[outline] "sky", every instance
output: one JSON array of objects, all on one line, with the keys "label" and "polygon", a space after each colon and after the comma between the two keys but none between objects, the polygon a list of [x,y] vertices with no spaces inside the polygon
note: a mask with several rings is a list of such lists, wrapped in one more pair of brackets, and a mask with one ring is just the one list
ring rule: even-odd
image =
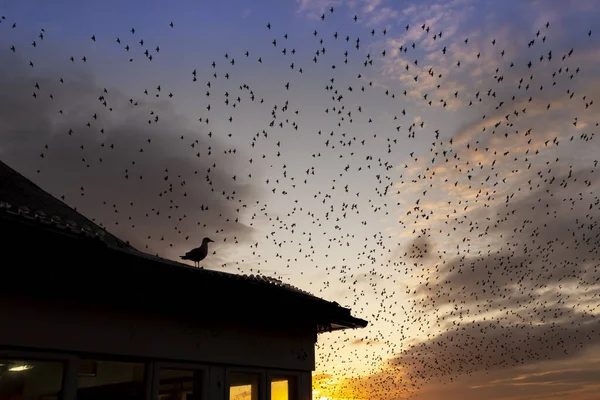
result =
[{"label": "sky", "polygon": [[2,0],[0,8],[0,159],[139,250],[176,260],[207,236],[214,240],[202,267],[236,273],[269,275],[352,309],[353,315],[370,321],[368,328],[320,335],[313,397],[323,399],[593,399],[600,388],[600,314],[598,138],[597,96],[600,92],[598,10],[593,0],[518,1],[452,0],[447,1],[333,0],[265,1],[180,1],[177,8],[163,1]]}]

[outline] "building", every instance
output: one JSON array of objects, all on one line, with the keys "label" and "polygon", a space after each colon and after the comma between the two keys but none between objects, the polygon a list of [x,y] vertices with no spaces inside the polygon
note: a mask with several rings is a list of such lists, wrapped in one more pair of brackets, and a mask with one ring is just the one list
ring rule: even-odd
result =
[{"label": "building", "polygon": [[0,400],[132,400],[311,399],[311,372],[315,366],[314,346],[319,332],[367,326],[367,322],[351,316],[350,310],[311,295],[274,279],[256,276],[243,276],[192,267],[143,253],[112,235],[0,162],[0,288]]}]

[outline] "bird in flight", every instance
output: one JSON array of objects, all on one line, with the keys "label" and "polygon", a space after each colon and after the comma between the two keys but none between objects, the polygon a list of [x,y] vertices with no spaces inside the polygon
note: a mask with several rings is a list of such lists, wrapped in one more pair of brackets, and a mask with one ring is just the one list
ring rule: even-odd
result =
[{"label": "bird in flight", "polygon": [[193,249],[188,252],[183,256],[181,256],[181,259],[194,261],[194,266],[199,266],[199,262],[205,259],[208,253],[208,243],[214,241],[209,238],[205,237],[202,242],[201,246]]},{"label": "bird in flight", "polygon": [[[39,140],[39,151],[11,154],[12,159],[23,157],[22,168],[36,168],[41,182],[58,182],[51,171],[73,171],[64,186],[70,205],[93,209],[97,220],[131,232],[131,240],[168,259],[189,234],[219,236],[222,248],[236,245],[236,251],[209,260],[211,266],[228,272],[287,275],[283,280],[300,279],[319,295],[330,296],[369,320],[371,326],[352,342],[347,337],[326,339],[320,346],[317,369],[339,364],[338,353],[349,346],[362,346],[368,357],[357,362],[375,373],[341,390],[360,388],[371,398],[393,398],[397,394],[379,392],[381,377],[399,375],[398,392],[414,392],[429,382],[531,362],[580,349],[596,340],[600,305],[599,163],[593,97],[579,68],[579,43],[592,50],[598,43],[592,27],[578,27],[558,44],[545,38],[560,33],[542,23],[524,40],[511,44],[512,37],[493,37],[494,29],[470,27],[451,36],[443,19],[429,25],[420,19],[407,20],[397,32],[364,28],[370,18],[322,8],[320,26],[295,28],[257,21],[264,34],[261,46],[221,48],[202,65],[188,64],[189,94],[200,129],[183,130],[177,139],[166,133],[184,129],[161,104],[188,95],[142,66],[125,70],[124,65],[167,55],[170,39],[154,43],[137,19],[112,31],[84,32],[81,42],[97,49],[67,49],[59,76],[44,76],[46,58],[39,53],[53,37],[51,28],[40,37],[18,36],[22,24],[0,23],[0,35],[16,41],[1,49],[27,72],[13,74],[0,67],[0,82],[22,79],[18,87],[27,91],[7,102],[17,114],[0,107],[0,119],[12,117],[0,141],[22,136],[21,127],[35,127],[28,118],[55,114],[58,122],[44,133],[29,133],[26,140]],[[150,81],[145,85],[80,85],[68,75],[76,68],[94,69],[102,37],[116,38],[114,68],[123,83],[143,71]],[[179,257],[197,265],[208,256],[210,238],[203,238],[200,246]],[[367,78],[376,73],[387,80],[391,72],[401,78],[384,88]],[[147,132],[141,140],[129,138],[121,119],[133,122],[136,132]],[[441,112],[454,120],[466,118],[465,129],[434,117]],[[381,376],[379,364],[390,355],[397,361]],[[281,77],[253,79],[255,69],[268,76],[282,66]],[[161,32],[175,33],[174,24],[163,20]],[[373,45],[390,37],[400,46]],[[322,88],[307,86],[312,79],[322,80]],[[296,147],[295,133],[309,144]],[[148,236],[151,231],[166,232],[164,237]],[[553,110],[564,105],[573,115]],[[477,80],[463,80],[477,70]]]}]

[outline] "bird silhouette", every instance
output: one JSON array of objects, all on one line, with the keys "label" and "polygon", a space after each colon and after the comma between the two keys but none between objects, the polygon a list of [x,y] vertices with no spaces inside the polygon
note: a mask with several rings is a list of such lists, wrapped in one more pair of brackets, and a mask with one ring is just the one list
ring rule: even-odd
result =
[{"label": "bird silhouette", "polygon": [[210,238],[206,237],[202,240],[202,245],[189,251],[184,255],[180,258],[184,260],[189,260],[193,261],[195,266],[199,266],[199,262],[205,259],[208,253],[208,243],[213,242]]}]

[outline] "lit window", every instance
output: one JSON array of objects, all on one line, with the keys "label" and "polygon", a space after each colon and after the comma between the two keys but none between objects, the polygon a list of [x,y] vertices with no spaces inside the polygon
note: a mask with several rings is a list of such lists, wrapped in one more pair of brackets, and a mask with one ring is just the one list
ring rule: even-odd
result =
[{"label": "lit window", "polygon": [[232,372],[230,375],[229,400],[258,400],[260,378],[260,374],[251,373]]},{"label": "lit window", "polygon": [[296,386],[294,377],[288,377],[278,376],[270,378],[271,392],[271,400],[296,400]]},{"label": "lit window", "polygon": [[0,359],[0,400],[59,400],[61,395],[64,365],[60,362],[37,361],[7,360]]}]

